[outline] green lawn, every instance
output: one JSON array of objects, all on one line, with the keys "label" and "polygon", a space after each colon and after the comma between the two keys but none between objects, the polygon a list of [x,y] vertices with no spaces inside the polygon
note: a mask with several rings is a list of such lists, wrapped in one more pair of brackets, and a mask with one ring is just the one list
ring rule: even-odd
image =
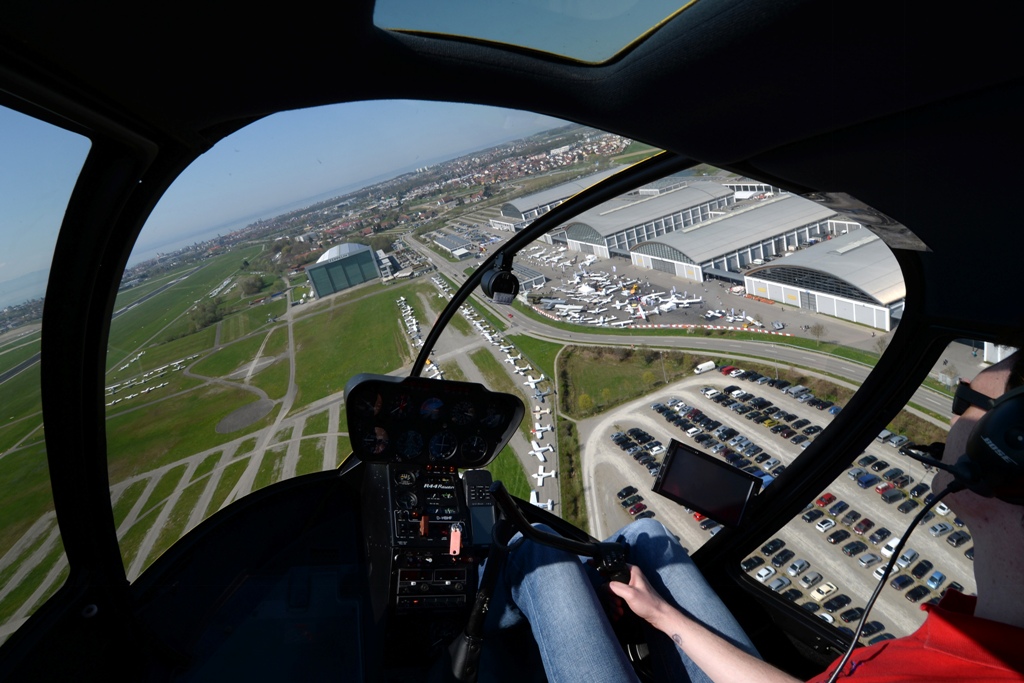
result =
[{"label": "green lawn", "polygon": [[298,395],[292,410],[296,411],[318,399],[343,390],[346,383],[354,375],[361,372],[389,373],[409,361],[408,345],[394,306],[394,299],[400,296],[412,297],[413,287],[406,285],[340,307],[333,307],[321,314],[294,323],[294,333],[297,350],[297,365],[296,380]]},{"label": "green lawn", "polygon": [[160,479],[152,491],[149,497],[143,504],[140,515],[144,515],[149,510],[163,503],[171,494],[180,481],[186,469],[186,465],[182,464],[167,471]]},{"label": "green lawn", "polygon": [[141,515],[134,525],[120,539],[120,550],[125,569],[129,569],[143,541],[159,515],[164,503],[150,510],[147,514]]},{"label": "green lawn", "polygon": [[556,377],[555,360],[564,345],[534,338],[523,335],[508,335],[507,340],[516,346],[516,353],[522,353],[525,361],[537,368],[548,377]]},{"label": "green lawn", "polygon": [[263,343],[264,339],[262,335],[255,335],[242,340],[226,345],[214,353],[207,356],[195,364],[191,370],[196,374],[211,377],[224,377],[235,371],[247,367],[255,357]]},{"label": "green lawn", "polygon": [[306,437],[301,440],[299,458],[296,468],[296,476],[321,471],[323,468],[324,450],[326,437]]},{"label": "green lawn", "polygon": [[204,479],[191,484],[185,488],[173,507],[169,516],[159,534],[145,563],[146,568],[176,542],[181,538],[185,531],[185,527],[196,504],[203,491],[208,483],[208,479]]},{"label": "green lawn", "polygon": [[[42,423],[42,415],[39,413],[13,421],[9,421],[0,428],[0,454],[3,454],[20,442],[35,430],[40,428]],[[0,458],[0,470],[3,466],[3,462]],[[26,442],[36,441],[36,439],[31,439]]]},{"label": "green lawn", "polygon": [[193,473],[192,482],[198,481],[213,471],[213,470],[219,462],[223,454],[224,453],[218,452],[207,456],[196,468]]},{"label": "green lawn", "polygon": [[303,436],[322,434],[327,434],[329,427],[329,410],[324,410],[306,418],[303,429]]},{"label": "green lawn", "polygon": [[23,604],[41,584],[47,575],[63,554],[63,546],[58,537],[55,547],[42,559],[40,563],[30,570],[21,583],[9,593],[0,604],[0,623],[7,621]]},{"label": "green lawn", "polygon": [[136,502],[145,489],[147,484],[146,480],[139,480],[128,486],[118,499],[113,508],[115,528],[119,528]]},{"label": "green lawn", "polygon": [[0,556],[12,547],[40,516],[54,507],[49,479],[45,448],[42,443],[7,454],[0,461],[0,491],[5,492],[0,498],[0,519],[3,523],[0,527]]},{"label": "green lawn", "polygon": [[251,377],[249,384],[261,389],[273,400],[283,399],[287,391],[290,375],[290,363],[285,359],[279,359],[271,365],[260,370]]},{"label": "green lawn", "polygon": [[36,354],[40,352],[40,343],[37,338],[34,342],[23,342],[23,345],[14,347],[9,350],[0,353],[0,373],[5,372]]},{"label": "green lawn", "polygon": [[210,517],[220,509],[228,495],[240,478],[248,464],[249,460],[245,458],[233,462],[226,466],[223,471],[205,514],[204,519]]},{"label": "green lawn", "polygon": [[485,469],[490,471],[495,481],[501,480],[509,493],[520,498],[528,500],[531,488],[526,475],[516,455],[509,446],[505,446],[491,463]]},{"label": "green lawn", "polygon": [[248,334],[252,333],[268,325],[268,317],[278,318],[286,311],[287,303],[283,298],[278,300],[247,307],[223,320],[221,324],[221,343],[228,343]]},{"label": "green lawn", "polygon": [[[129,476],[153,469],[238,438],[239,434],[217,434],[215,428],[222,419],[236,409],[258,400],[251,392],[215,385],[210,385],[148,406],[144,409],[129,412],[107,419],[108,457],[111,482],[120,481]],[[271,423],[271,417],[267,416],[252,426],[249,431],[255,431]]]},{"label": "green lawn", "polygon": [[13,421],[41,413],[40,370],[40,365],[36,364],[10,379],[2,385],[2,401],[0,401],[0,424],[5,425]]},{"label": "green lawn", "polygon": [[252,490],[255,491],[270,485],[280,479],[284,459],[287,452],[287,444],[276,448],[267,450],[264,456],[254,480]]}]

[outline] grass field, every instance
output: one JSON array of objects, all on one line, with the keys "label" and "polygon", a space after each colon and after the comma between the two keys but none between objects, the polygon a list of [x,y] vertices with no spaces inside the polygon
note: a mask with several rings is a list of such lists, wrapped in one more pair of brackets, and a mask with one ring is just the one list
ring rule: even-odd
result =
[{"label": "grass field", "polygon": [[3,384],[3,400],[0,406],[0,424],[6,424],[12,421],[41,413],[40,371],[40,365],[36,364],[20,373]]},{"label": "grass field", "polygon": [[120,550],[125,569],[129,569],[136,556],[143,541],[159,515],[164,503],[161,503],[146,514],[140,515],[138,521],[120,538]]},{"label": "grass field", "polygon": [[218,452],[207,456],[195,469],[192,476],[192,482],[198,481],[213,471],[213,470],[219,462],[223,454]]},{"label": "grass field", "polygon": [[45,448],[41,443],[6,455],[0,462],[0,489],[4,494],[0,499],[0,520],[4,521],[0,529],[0,556],[13,546],[16,541],[26,532],[39,517],[49,510],[53,510],[53,504]]},{"label": "grass field", "polygon": [[303,436],[321,434],[327,434],[329,427],[329,410],[324,410],[306,418],[303,429]]},{"label": "grass field", "polygon": [[282,446],[267,450],[260,465],[259,469],[255,477],[252,489],[254,491],[266,487],[280,479],[283,462],[287,452],[287,445]]},{"label": "grass field", "polygon": [[5,372],[36,354],[40,352],[40,343],[38,339],[33,342],[26,342],[21,345],[14,345],[8,350],[3,351],[0,355],[0,373]]},{"label": "grass field", "polygon": [[[42,422],[42,416],[40,412],[36,414],[21,418],[15,421],[10,421],[0,429],[0,454],[4,454],[11,448],[20,442],[41,426]],[[2,460],[0,460],[0,469],[2,469]]]},{"label": "grass field", "polygon": [[144,565],[147,567],[180,538],[184,534],[186,525],[207,483],[205,478],[189,485],[183,489],[170,514],[159,534]]},{"label": "grass field", "polygon": [[167,471],[160,479],[154,488],[148,499],[144,503],[140,511],[140,516],[145,514],[150,509],[163,503],[171,494],[180,481],[186,469],[186,465],[182,464]]},{"label": "grass field", "polygon": [[287,310],[287,302],[284,298],[249,307],[224,319],[221,323],[221,343],[228,343],[254,332],[269,325],[268,318],[279,318]]},{"label": "grass field", "polygon": [[586,417],[650,392],[656,387],[690,374],[694,359],[685,352],[664,351],[643,347],[635,350],[627,347],[589,347],[571,346],[561,354],[559,372],[560,404],[563,412],[575,418]]},{"label": "grass field", "polygon": [[323,460],[326,437],[305,437],[300,442],[300,449],[299,458],[296,468],[296,476],[323,470]]},{"label": "grass field", "polygon": [[204,518],[210,517],[220,509],[231,490],[241,477],[248,464],[248,459],[241,459],[233,462],[226,466],[222,473],[205,514]]},{"label": "grass field", "polygon": [[[221,420],[236,409],[255,401],[257,397],[249,392],[216,385],[206,387],[150,405],[144,410],[131,411],[108,419],[107,426],[109,472],[111,481],[116,482],[132,475],[156,468],[237,438],[239,434],[217,434],[215,428]],[[270,424],[272,418],[268,415],[250,428],[254,430]]]},{"label": "grass field", "polygon": [[118,499],[113,508],[115,528],[119,528],[145,489],[147,482],[143,479],[128,486]]},{"label": "grass field", "polygon": [[358,372],[389,373],[409,361],[407,342],[394,306],[394,299],[402,295],[411,300],[413,288],[408,285],[391,288],[388,292],[354,302],[342,308],[334,307],[317,316],[302,319],[294,324],[294,334],[297,351],[296,383],[299,391],[292,411],[296,411],[318,399],[343,390],[348,380]]},{"label": "grass field", "polygon": [[21,583],[9,592],[5,598],[0,602],[0,623],[5,622],[31,595],[40,585],[47,575],[63,554],[63,547],[58,537],[57,541],[54,546],[42,561],[29,571]]},{"label": "grass field", "polygon": [[491,463],[485,469],[491,472],[493,479],[502,481],[509,493],[520,498],[528,500],[531,488],[518,458],[509,446],[505,446]]},{"label": "grass field", "polygon": [[285,359],[281,359],[255,373],[248,383],[265,391],[270,399],[274,400],[283,399],[287,391],[290,375],[290,363]]},{"label": "grass field", "polygon": [[191,369],[195,374],[211,377],[224,377],[247,366],[255,357],[263,343],[264,339],[263,335],[255,335],[240,341],[227,345],[196,363]]},{"label": "grass field", "polygon": [[556,370],[555,363],[557,355],[564,345],[537,339],[523,335],[508,335],[507,339],[516,346],[517,352],[523,353],[524,359],[548,377],[556,377]]},{"label": "grass field", "polygon": [[244,455],[253,451],[257,442],[256,436],[243,440],[236,449],[233,457],[237,457]]},{"label": "grass field", "polygon": [[153,298],[127,311],[112,322],[109,340],[108,369],[122,365],[135,354],[137,349],[145,348],[163,327],[189,309],[195,301],[204,298],[227,278],[237,273],[242,259],[251,258],[261,251],[261,247],[251,247],[222,255],[209,260],[202,268]]}]

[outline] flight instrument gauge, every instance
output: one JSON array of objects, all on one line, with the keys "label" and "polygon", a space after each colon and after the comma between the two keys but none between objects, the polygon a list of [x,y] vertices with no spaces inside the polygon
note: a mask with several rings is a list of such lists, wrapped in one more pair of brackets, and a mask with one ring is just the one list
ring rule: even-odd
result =
[{"label": "flight instrument gauge", "polygon": [[382,454],[386,449],[389,443],[389,437],[387,431],[380,427],[374,427],[372,431],[367,433],[362,440],[364,451],[375,455]]},{"label": "flight instrument gauge", "polygon": [[404,434],[397,449],[399,457],[405,460],[413,460],[422,454],[424,450],[424,438],[418,431],[410,430]]},{"label": "flight instrument gauge", "polygon": [[461,447],[462,460],[469,463],[481,461],[489,452],[489,448],[486,439],[478,435],[471,435],[464,440]]},{"label": "flight instrument gauge", "polygon": [[452,457],[456,452],[458,448],[458,440],[452,433],[447,430],[442,430],[433,436],[430,441],[429,450],[431,459],[436,460],[446,460]]},{"label": "flight instrument gauge", "polygon": [[467,401],[460,401],[452,407],[451,417],[452,421],[461,426],[465,426],[471,423],[474,419],[476,415],[476,410],[473,404]]}]

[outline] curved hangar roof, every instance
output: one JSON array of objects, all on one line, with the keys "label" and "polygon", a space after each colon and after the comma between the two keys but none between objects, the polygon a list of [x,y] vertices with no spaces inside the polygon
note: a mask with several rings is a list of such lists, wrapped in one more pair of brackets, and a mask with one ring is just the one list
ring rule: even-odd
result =
[{"label": "curved hangar roof", "polygon": [[614,174],[622,170],[623,166],[617,166],[601,172],[583,177],[548,188],[532,194],[512,199],[502,205],[501,214],[506,217],[523,218],[529,213],[544,207],[561,202]]},{"label": "curved hangar roof", "polygon": [[906,297],[906,288],[902,272],[894,255],[880,238],[866,229],[859,229],[794,253],[785,258],[746,272],[748,277],[786,284],[883,305],[888,305]]},{"label": "curved hangar roof", "polygon": [[363,251],[369,251],[371,247],[355,243],[342,243],[329,249],[317,259],[316,264],[324,263],[348,256]]},{"label": "curved hangar roof", "polygon": [[649,249],[655,245],[663,245],[679,253],[691,262],[697,264],[705,263],[745,247],[836,216],[835,211],[819,204],[791,194],[785,194],[770,200],[744,205],[736,205],[724,215],[704,221],[640,244],[633,248],[634,252],[657,255]]},{"label": "curved hangar roof", "polygon": [[700,205],[708,201],[732,196],[733,191],[715,183],[709,182],[692,182],[684,187],[652,196],[624,195],[578,215],[566,227],[573,227],[573,236],[584,241],[603,243],[603,239],[620,232]]}]

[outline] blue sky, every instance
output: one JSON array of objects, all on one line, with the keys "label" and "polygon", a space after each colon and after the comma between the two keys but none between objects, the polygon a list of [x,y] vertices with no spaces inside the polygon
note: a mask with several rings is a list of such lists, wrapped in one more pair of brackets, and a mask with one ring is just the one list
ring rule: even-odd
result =
[{"label": "blue sky", "polygon": [[[243,225],[259,217],[274,215],[284,207],[387,174],[434,162],[562,125],[561,121],[537,114],[462,104],[401,101],[355,103],[279,114],[255,123],[229,137],[194,162],[170,188],[151,215],[135,247],[132,262],[153,256],[159,249],[169,250]],[[0,224],[5,246],[0,258],[0,307],[40,295],[68,197],[90,146],[88,140],[0,107],[0,148],[5,152],[0,165]]]}]

